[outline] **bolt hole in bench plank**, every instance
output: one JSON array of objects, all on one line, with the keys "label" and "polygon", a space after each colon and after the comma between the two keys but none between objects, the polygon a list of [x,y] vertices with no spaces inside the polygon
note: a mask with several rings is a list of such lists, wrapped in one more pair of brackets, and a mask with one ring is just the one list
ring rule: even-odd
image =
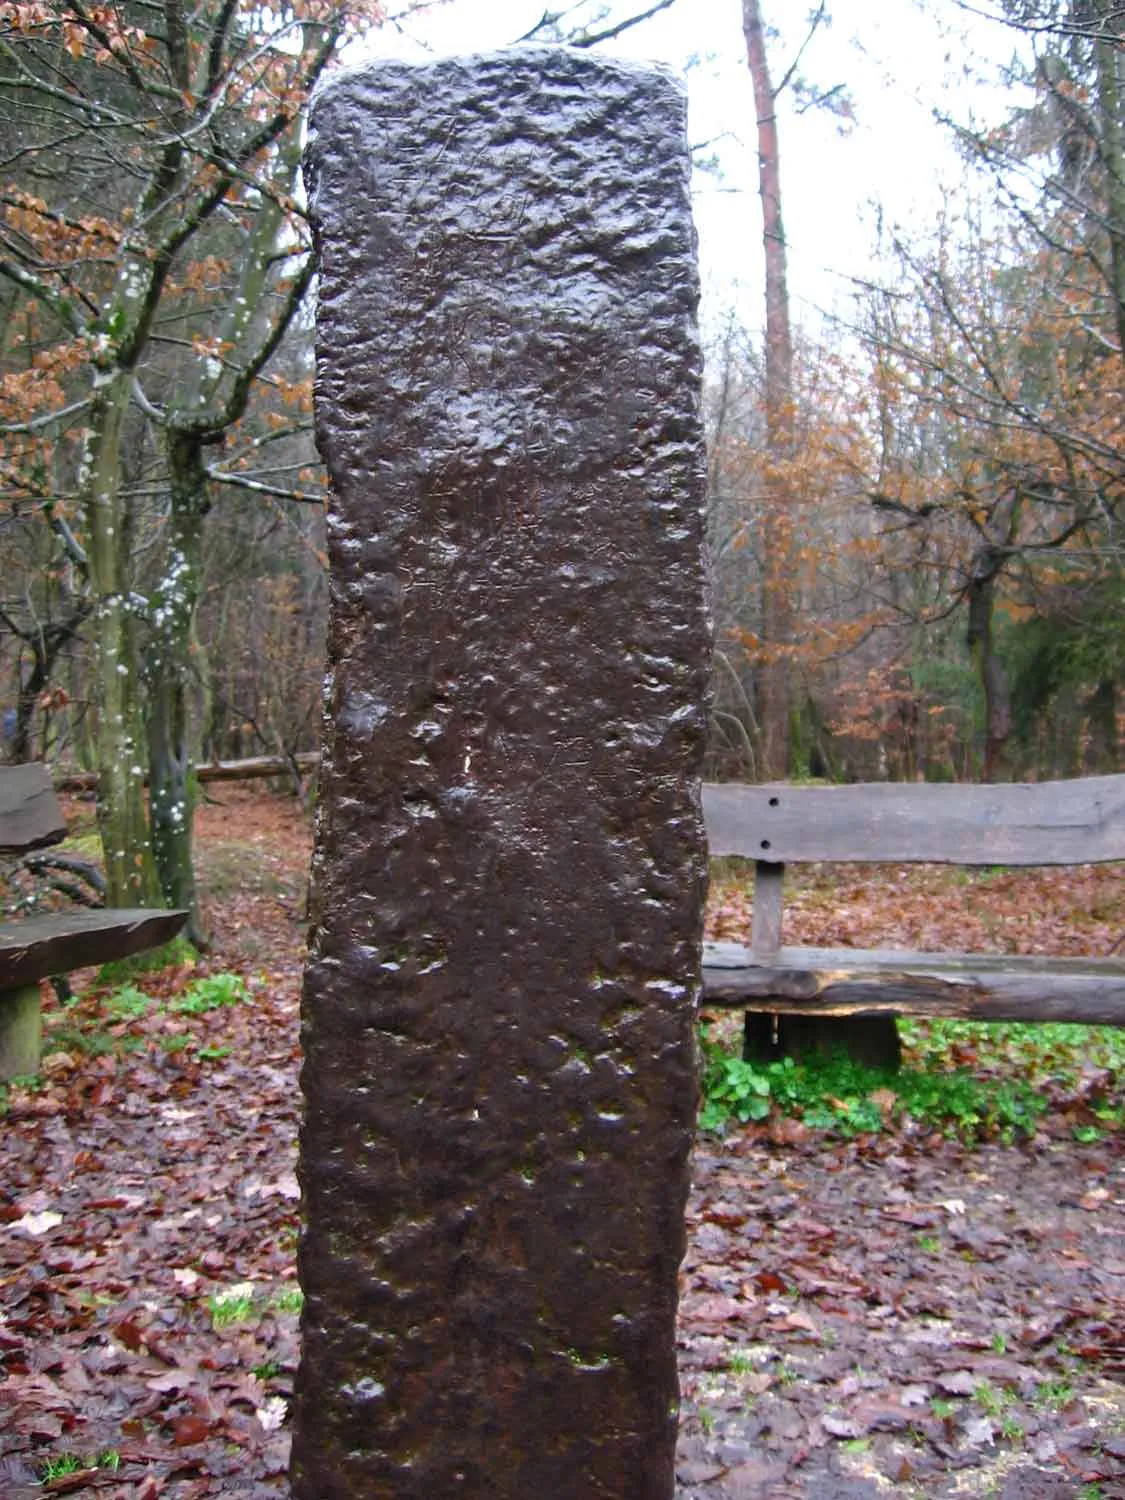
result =
[{"label": "bolt hole in bench plank", "polygon": [[[53,912],[17,918],[0,924],[0,1081],[37,1072],[41,1049],[40,979],[132,956],[166,943],[179,932],[187,918],[187,911],[136,908]],[[0,856],[18,856],[63,840],[67,827],[47,767],[33,764],[0,768]]]},{"label": "bolt hole in bench plank", "polygon": [[705,786],[703,798],[711,856],[734,855],[756,862],[751,944],[706,943],[703,992],[705,1004],[780,1015],[813,1017],[940,1016],[980,1020],[1059,1021],[1125,1026],[1125,960],[788,947],[782,945],[783,881],[786,862],[932,863],[965,866],[1064,866],[1125,860],[1125,776],[1101,776],[1070,781],[979,786],[955,784],[860,784],[839,787],[729,784]]}]

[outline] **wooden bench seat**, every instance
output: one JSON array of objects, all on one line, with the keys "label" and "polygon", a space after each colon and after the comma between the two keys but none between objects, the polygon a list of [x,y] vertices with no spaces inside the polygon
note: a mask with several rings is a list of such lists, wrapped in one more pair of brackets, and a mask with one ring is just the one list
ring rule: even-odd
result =
[{"label": "wooden bench seat", "polygon": [[66,911],[22,918],[0,925],[0,993],[44,978],[121,959],[162,945],[176,935],[185,921],[185,912],[140,908]]},{"label": "wooden bench seat", "polygon": [[[178,934],[188,915],[185,910],[124,909],[82,909],[21,916],[0,924],[0,1081],[37,1072],[41,1050],[40,979],[132,956],[163,944]],[[18,855],[59,842],[66,834],[66,826],[47,768],[39,764],[0,768],[0,855]]]},{"label": "wooden bench seat", "polygon": [[784,864],[790,862],[942,863],[963,866],[1060,866],[1125,860],[1125,776],[1104,776],[1064,782],[979,786],[952,784],[862,784],[840,787],[707,785],[703,793],[711,855],[739,856],[756,862],[753,915],[749,944],[707,943],[704,950],[703,998],[707,1005],[806,1017],[944,1016],[981,1020],[1056,1021],[1125,1025],[1125,960],[793,947],[782,946]]},{"label": "wooden bench seat", "polygon": [[782,947],[772,959],[756,959],[752,949],[734,942],[704,944],[704,995],[707,1005],[768,1010],[774,1013],[834,1017],[885,1015],[943,1016],[982,1021],[1061,1021],[1125,1026],[1125,960],[871,950]]}]

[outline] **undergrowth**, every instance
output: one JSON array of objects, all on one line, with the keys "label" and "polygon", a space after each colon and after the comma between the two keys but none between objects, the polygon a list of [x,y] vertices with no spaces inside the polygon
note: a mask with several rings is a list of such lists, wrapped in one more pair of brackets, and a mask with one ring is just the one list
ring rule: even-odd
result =
[{"label": "undergrowth", "polygon": [[104,985],[120,985],[129,984],[139,977],[159,972],[168,967],[193,963],[198,956],[193,945],[181,933],[164,944],[121,959],[112,960],[102,965],[98,972],[98,983]]},{"label": "undergrowth", "polygon": [[900,1019],[898,1025],[907,1057],[922,1067],[972,1066],[976,1072],[1017,1071],[1036,1085],[1051,1081],[1072,1087],[1095,1070],[1104,1070],[1125,1079],[1125,1028],[1097,1027],[1067,1023],[973,1022],[951,1019],[937,1019],[925,1022]]},{"label": "undergrowth", "polygon": [[[236,973],[222,972],[198,977],[180,994],[163,1000],[152,997],[132,981],[120,984],[105,995],[94,995],[70,1002],[51,1017],[45,1042],[52,1052],[66,1051],[88,1057],[131,1053],[154,1041],[164,1052],[174,1053],[191,1049],[198,1061],[216,1061],[230,1054],[230,1047],[206,1043],[202,1038],[170,1029],[174,1017],[194,1018],[242,1004],[250,997],[244,978]],[[0,1114],[5,1103],[4,1094],[0,1092]]]},{"label": "undergrowth", "polygon": [[1011,1140],[1034,1133],[1036,1123],[1060,1093],[1078,1093],[1090,1118],[1074,1129],[1078,1140],[1094,1140],[1104,1131],[1125,1126],[1125,1034],[1114,1028],[949,1021],[900,1022],[905,1063],[898,1072],[869,1068],[840,1053],[759,1064],[746,1062],[703,1028],[701,1040],[703,1062],[700,1128],[718,1133],[729,1123],[751,1123],[774,1115],[799,1119],[805,1126],[846,1136],[897,1128],[910,1123],[970,1142],[986,1139]]}]

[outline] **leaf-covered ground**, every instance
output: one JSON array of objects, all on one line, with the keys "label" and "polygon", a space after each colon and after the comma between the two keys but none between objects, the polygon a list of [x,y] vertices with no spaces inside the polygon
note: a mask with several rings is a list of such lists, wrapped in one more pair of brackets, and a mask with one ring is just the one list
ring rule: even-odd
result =
[{"label": "leaf-covered ground", "polygon": [[[286,1406],[297,1354],[296,1234],[297,1006],[308,829],[291,802],[225,787],[201,817],[202,860],[215,948],[206,963],[133,980],[132,988],[85,988],[74,1006],[49,1005],[50,1037],[39,1086],[10,1089],[0,1132],[0,1498],[72,1493],[128,1497],[280,1496],[285,1492]],[[1073,1136],[1087,1103],[1058,1090],[1035,1138],[974,1148],[908,1127],[845,1141],[780,1117],[699,1142],[679,1333],[684,1404],[679,1469],[680,1498],[988,1495],[1033,1500],[1125,1497],[1125,1142],[1117,1129],[1081,1145]],[[1106,953],[1125,932],[1123,878],[1113,870],[987,875],[855,870],[810,873],[791,904],[791,941]],[[750,913],[741,884],[716,882],[712,933],[741,937]],[[239,993],[215,975],[241,975]]]}]

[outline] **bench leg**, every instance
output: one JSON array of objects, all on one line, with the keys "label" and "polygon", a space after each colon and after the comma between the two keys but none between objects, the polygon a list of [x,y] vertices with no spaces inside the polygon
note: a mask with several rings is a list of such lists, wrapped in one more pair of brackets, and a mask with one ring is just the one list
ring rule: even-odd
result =
[{"label": "bench leg", "polygon": [[40,989],[37,983],[0,993],[0,1081],[37,1074],[39,1068],[41,1051],[41,1028]]},{"label": "bench leg", "polygon": [[895,1018],[882,1016],[824,1017],[806,1017],[784,1014],[746,1012],[744,1019],[743,1059],[748,1062],[763,1064],[789,1057],[797,1059],[815,1054],[826,1054],[839,1050],[855,1062],[894,1072],[901,1066],[901,1048]]},{"label": "bench leg", "polygon": [[751,1012],[744,1012],[743,1050],[742,1055],[745,1062],[763,1064],[774,1061],[781,1055],[779,1047],[779,1025],[780,1017],[772,1013]]}]

